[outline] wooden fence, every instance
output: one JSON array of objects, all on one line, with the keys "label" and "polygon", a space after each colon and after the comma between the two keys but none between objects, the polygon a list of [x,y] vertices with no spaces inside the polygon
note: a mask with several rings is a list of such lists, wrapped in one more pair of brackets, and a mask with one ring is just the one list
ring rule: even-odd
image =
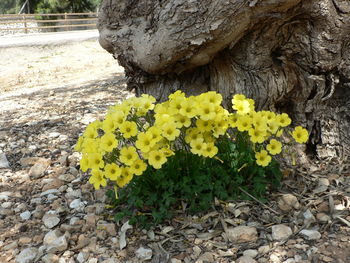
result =
[{"label": "wooden fence", "polygon": [[17,31],[27,33],[31,30],[37,30],[43,32],[54,31],[88,29],[95,29],[97,21],[97,13],[91,12],[89,13],[72,13],[50,14],[10,14],[0,15],[0,30],[4,30]]}]

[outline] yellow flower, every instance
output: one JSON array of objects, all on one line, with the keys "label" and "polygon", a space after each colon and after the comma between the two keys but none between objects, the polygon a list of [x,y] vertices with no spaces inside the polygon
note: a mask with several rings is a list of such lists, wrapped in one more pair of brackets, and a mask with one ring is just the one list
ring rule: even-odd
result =
[{"label": "yellow flower", "polygon": [[245,95],[241,94],[235,94],[232,99],[232,103],[233,105],[237,103],[237,101],[246,100],[246,99]]},{"label": "yellow flower", "polygon": [[121,188],[128,184],[132,179],[133,178],[133,174],[130,169],[129,167],[122,167],[121,170],[121,174],[117,179],[116,181],[118,186]]},{"label": "yellow flower", "polygon": [[[116,111],[114,112],[106,117],[106,118],[110,118],[113,122],[115,126],[115,128],[119,127],[123,124],[126,119],[127,113],[125,113],[122,111]],[[105,132],[107,132],[106,130]]]},{"label": "yellow flower", "polygon": [[182,108],[182,102],[185,100],[183,99],[185,98],[179,97],[174,99],[170,101],[169,102],[169,111],[173,114],[178,114]]},{"label": "yellow flower", "polygon": [[254,112],[255,110],[255,101],[252,99],[247,99],[247,100],[249,103],[250,112]]},{"label": "yellow flower", "polygon": [[165,125],[169,123],[175,123],[175,118],[172,116],[168,114],[158,114],[156,115],[155,116],[155,125],[157,128],[161,128]]},{"label": "yellow flower", "polygon": [[270,155],[269,156],[266,150],[261,150],[263,151],[258,152],[255,154],[256,162],[259,166],[263,166],[264,167],[268,165],[271,161],[272,159]]},{"label": "yellow flower", "polygon": [[279,129],[275,135],[277,137],[281,137],[284,131],[285,130],[281,129],[280,130]]},{"label": "yellow flower", "polygon": [[196,128],[190,128],[186,130],[185,142],[188,143],[189,143],[194,140],[195,140],[201,136],[200,130]]},{"label": "yellow flower", "polygon": [[220,105],[222,101],[222,95],[214,91],[209,91],[207,92],[202,94],[201,99],[201,101],[206,101],[214,105]]},{"label": "yellow flower", "polygon": [[82,145],[82,153],[95,153],[99,152],[99,147],[98,140],[96,139],[85,138]]},{"label": "yellow flower", "polygon": [[270,111],[266,111],[265,114],[266,119],[268,123],[274,122],[275,121],[276,115],[275,113]]},{"label": "yellow flower", "polygon": [[213,157],[217,154],[218,150],[218,148],[213,144],[215,143],[207,143],[205,149],[203,149],[202,154],[203,156],[212,158]]},{"label": "yellow flower", "polygon": [[102,122],[100,120],[96,120],[94,121],[87,126],[90,127],[91,127],[97,130],[98,129],[102,128]]},{"label": "yellow flower", "polygon": [[191,125],[191,119],[183,115],[179,114],[175,116],[175,119],[177,128],[188,127]]},{"label": "yellow flower", "polygon": [[268,122],[268,128],[267,128],[270,133],[272,134],[276,134],[279,128],[279,123],[276,121],[270,121],[272,122]]},{"label": "yellow flower", "polygon": [[165,103],[167,102],[165,102],[155,105],[154,111],[156,114],[157,115],[166,114],[168,110],[169,102]]},{"label": "yellow flower", "polygon": [[84,154],[80,161],[80,170],[84,172],[85,172],[90,168],[89,165],[89,160],[87,155],[85,154]]},{"label": "yellow flower", "polygon": [[209,103],[198,103],[197,107],[198,109],[198,114],[199,114],[201,119],[206,121],[215,119],[216,114],[215,109],[216,109],[214,104]]},{"label": "yellow flower", "polygon": [[118,141],[113,133],[105,133],[101,138],[100,146],[103,151],[110,152],[118,145]]},{"label": "yellow flower", "polygon": [[138,138],[137,136],[136,147],[139,149],[143,152],[145,153],[149,152],[151,148],[155,145],[156,141],[153,139],[152,134],[148,133],[147,133],[141,132],[143,133],[139,133]]},{"label": "yellow flower", "polygon": [[230,127],[234,128],[237,127],[237,123],[238,119],[239,119],[237,114],[236,113],[232,113],[231,115],[230,113],[229,119],[229,123]]},{"label": "yellow flower", "polygon": [[103,168],[104,166],[104,162],[102,158],[102,155],[98,153],[89,153],[88,155],[89,167],[94,170],[98,170],[99,168]]},{"label": "yellow flower", "polygon": [[265,141],[266,131],[255,128],[250,128],[248,132],[249,133],[251,142],[256,143],[263,143]]},{"label": "yellow flower", "polygon": [[179,111],[180,114],[189,118],[193,118],[197,113],[196,109],[192,103],[187,99],[185,100],[183,100],[181,104],[181,109]]},{"label": "yellow flower", "polygon": [[203,138],[197,138],[196,140],[192,140],[190,143],[191,148],[190,150],[193,154],[197,154],[197,155],[201,156],[203,151],[206,147],[206,142],[205,144]]},{"label": "yellow flower", "polygon": [[148,112],[149,110],[153,110],[155,105],[154,104],[154,103],[156,100],[154,97],[147,94],[143,94],[141,95],[142,101],[142,105],[143,103],[142,107],[144,111]]},{"label": "yellow flower", "polygon": [[156,150],[149,152],[148,159],[148,163],[154,167],[156,169],[160,169],[162,166],[167,160],[167,159],[163,152],[159,150]]},{"label": "yellow flower", "polygon": [[156,142],[160,141],[162,139],[161,134],[161,130],[158,128],[154,126],[153,126],[149,128],[146,133],[147,134],[151,135],[152,139]]},{"label": "yellow flower", "polygon": [[227,129],[228,129],[228,121],[226,117],[221,114],[218,114],[215,119],[214,123],[213,124],[213,133],[214,137],[218,138],[220,135],[224,135],[225,134]]},{"label": "yellow flower", "polygon": [[211,132],[203,132],[205,133],[201,134],[202,138],[203,138],[205,143],[215,143],[216,139],[214,138]]},{"label": "yellow flower", "polygon": [[107,184],[106,179],[105,179],[102,171],[98,169],[93,169],[91,172],[92,176],[90,176],[89,181],[89,183],[93,185],[96,190],[100,189],[100,186],[104,186],[104,188]]},{"label": "yellow flower", "polygon": [[207,120],[197,119],[196,121],[196,125],[198,129],[204,132],[205,131],[211,131],[212,129],[213,121]]},{"label": "yellow flower", "polygon": [[233,104],[232,108],[237,111],[237,114],[241,115],[245,115],[249,113],[251,111],[251,107],[249,101],[247,100],[238,100]]},{"label": "yellow flower", "polygon": [[107,119],[103,120],[102,124],[102,128],[105,133],[110,133],[114,132],[117,127],[115,122],[110,116],[106,116],[106,118]]},{"label": "yellow flower", "polygon": [[81,136],[78,138],[78,142],[77,140],[75,147],[74,145],[74,150],[78,152],[81,152],[83,148],[82,149],[84,138],[85,137]]},{"label": "yellow flower", "polygon": [[130,169],[131,173],[135,174],[136,175],[142,175],[142,174],[147,168],[147,164],[143,161],[141,159],[137,159],[139,160],[134,161],[132,165],[131,164]]},{"label": "yellow flower", "polygon": [[281,153],[282,149],[282,143],[280,142],[275,139],[271,139],[269,144],[266,147],[266,148],[269,152],[271,155],[275,155]]},{"label": "yellow flower", "polygon": [[185,93],[180,90],[177,90],[177,91],[169,95],[168,97],[170,100],[174,100],[178,98],[185,98]]},{"label": "yellow flower", "polygon": [[239,117],[237,121],[237,129],[242,132],[244,131],[248,131],[251,127],[252,120],[251,119],[249,116],[239,116]]},{"label": "yellow flower", "polygon": [[91,139],[93,139],[99,136],[98,135],[97,129],[93,128],[95,127],[89,126],[91,127],[87,127],[85,130],[83,134],[84,138]]},{"label": "yellow flower", "polygon": [[105,177],[111,180],[116,181],[117,179],[121,174],[121,169],[117,164],[113,163],[111,164],[107,164],[104,169],[105,172],[104,173]]},{"label": "yellow flower", "polygon": [[261,130],[266,130],[267,128],[267,120],[265,116],[264,116],[262,112],[256,112],[252,114],[252,124],[255,126],[253,127]]},{"label": "yellow flower", "polygon": [[110,108],[111,109],[107,112],[110,113],[113,115],[115,113],[124,115],[126,117],[128,115],[131,108],[131,103],[130,99],[125,99],[121,104],[117,104]]},{"label": "yellow flower", "polygon": [[306,143],[309,137],[308,131],[304,128],[300,126],[298,126],[293,130],[292,135],[296,142],[301,143]]},{"label": "yellow flower", "polygon": [[279,124],[281,127],[285,127],[291,124],[291,120],[288,115],[289,114],[283,113],[281,114],[280,114],[276,116],[276,120]]},{"label": "yellow flower", "polygon": [[138,159],[138,155],[136,151],[136,148],[132,146],[126,147],[125,146],[121,149],[120,153],[120,157],[119,158],[121,162],[125,164],[131,166],[134,161]]},{"label": "yellow flower", "polygon": [[137,133],[137,126],[135,122],[127,121],[126,121],[119,127],[121,132],[123,133],[123,137],[125,138],[129,138],[135,136]]},{"label": "yellow flower", "polygon": [[165,148],[161,148],[160,151],[165,155],[163,156],[167,157],[171,156],[175,154],[170,148],[164,147]]},{"label": "yellow flower", "polygon": [[162,126],[162,133],[163,137],[164,137],[170,141],[172,141],[176,139],[180,134],[180,130],[176,128],[176,124],[174,123],[169,123]]}]

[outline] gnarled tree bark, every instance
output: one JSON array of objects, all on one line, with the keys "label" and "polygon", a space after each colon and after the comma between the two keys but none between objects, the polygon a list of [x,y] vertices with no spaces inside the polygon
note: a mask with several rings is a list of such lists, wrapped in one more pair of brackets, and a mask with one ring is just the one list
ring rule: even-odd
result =
[{"label": "gnarled tree bark", "polygon": [[311,133],[311,138],[306,150],[312,155],[319,158],[347,158],[350,151],[350,1],[346,0],[104,0],[101,7],[99,17],[100,44],[117,59],[125,69],[129,87],[135,89],[137,93],[150,93],[160,100],[165,99],[169,93],[179,89],[183,90],[188,94],[196,94],[210,90],[218,91],[226,98],[225,106],[230,107],[230,99],[234,93],[242,93],[256,100],[258,108],[288,112],[297,123],[306,125]]}]

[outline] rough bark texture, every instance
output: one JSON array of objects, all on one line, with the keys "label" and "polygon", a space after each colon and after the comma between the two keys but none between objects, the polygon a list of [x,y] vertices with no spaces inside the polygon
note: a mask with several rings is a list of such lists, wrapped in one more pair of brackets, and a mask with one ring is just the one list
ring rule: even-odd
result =
[{"label": "rough bark texture", "polygon": [[179,89],[194,94],[209,90],[216,90],[224,95],[226,106],[230,106],[229,98],[235,93],[243,93],[257,101],[258,107],[287,112],[299,123],[307,126],[312,135],[307,151],[318,158],[328,158],[334,156],[346,158],[350,151],[350,1],[346,0],[104,0],[99,15],[100,44],[117,58],[120,64],[125,67],[130,88],[135,88],[138,93],[151,93],[162,101],[169,93]]}]

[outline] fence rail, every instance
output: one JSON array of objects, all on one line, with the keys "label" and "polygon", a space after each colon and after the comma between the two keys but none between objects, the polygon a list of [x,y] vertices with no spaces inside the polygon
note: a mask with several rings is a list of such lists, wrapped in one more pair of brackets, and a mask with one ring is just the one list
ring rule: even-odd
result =
[{"label": "fence rail", "polygon": [[92,29],[96,28],[97,18],[97,13],[93,12],[87,13],[68,13],[36,14],[10,14],[0,15],[0,30],[16,32],[24,30],[22,32],[27,33],[31,30],[35,30],[39,32],[49,32],[63,30],[67,31],[72,30],[77,30]]}]

